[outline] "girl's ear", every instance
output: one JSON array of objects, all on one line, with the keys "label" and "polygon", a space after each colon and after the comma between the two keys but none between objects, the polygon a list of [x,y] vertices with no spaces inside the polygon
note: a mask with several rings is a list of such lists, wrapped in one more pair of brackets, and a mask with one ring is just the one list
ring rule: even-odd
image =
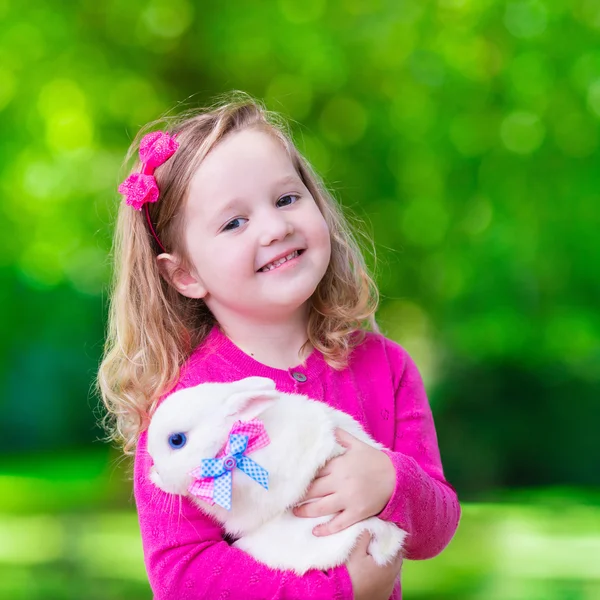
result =
[{"label": "girl's ear", "polygon": [[180,259],[175,255],[165,253],[161,253],[157,258],[158,267],[162,277],[180,293],[184,296],[191,298],[205,298],[207,291],[201,279],[196,275],[183,268]]},{"label": "girl's ear", "polygon": [[234,416],[241,421],[249,421],[261,414],[265,410],[274,404],[279,397],[277,390],[266,390],[262,391],[252,390],[239,392],[232,395],[227,399],[228,415]]}]

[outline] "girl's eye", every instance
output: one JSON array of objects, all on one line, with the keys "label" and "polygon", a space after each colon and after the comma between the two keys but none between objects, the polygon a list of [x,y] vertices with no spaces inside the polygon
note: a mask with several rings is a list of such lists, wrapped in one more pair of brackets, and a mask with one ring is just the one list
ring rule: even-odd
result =
[{"label": "girl's eye", "polygon": [[243,223],[241,222],[246,221],[247,221],[247,219],[241,218],[236,218],[226,224],[222,231],[227,231],[236,229],[240,227]]},{"label": "girl's eye", "polygon": [[179,449],[183,447],[186,443],[187,439],[185,433],[175,433],[170,435],[168,441],[170,446],[174,449]]},{"label": "girl's eye", "polygon": [[298,200],[299,197],[293,194],[289,194],[282,197],[277,201],[277,205],[280,206],[286,206],[290,205],[294,203]]}]

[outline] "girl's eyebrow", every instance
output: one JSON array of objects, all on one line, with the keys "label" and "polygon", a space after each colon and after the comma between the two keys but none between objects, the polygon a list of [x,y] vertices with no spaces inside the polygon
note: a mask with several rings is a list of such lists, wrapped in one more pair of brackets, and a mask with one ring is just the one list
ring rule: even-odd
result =
[{"label": "girl's eyebrow", "polygon": [[288,175],[287,175],[281,178],[275,182],[275,187],[278,187],[282,185],[291,184],[301,183],[302,180],[301,180],[300,176],[296,173]]}]

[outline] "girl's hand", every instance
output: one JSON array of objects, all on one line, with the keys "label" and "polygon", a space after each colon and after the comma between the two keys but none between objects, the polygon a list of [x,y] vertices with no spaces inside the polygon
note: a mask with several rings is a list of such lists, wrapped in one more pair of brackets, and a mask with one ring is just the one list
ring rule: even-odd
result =
[{"label": "girl's hand", "polygon": [[400,553],[389,565],[379,567],[368,553],[368,548],[371,538],[368,532],[363,532],[357,541],[357,545],[348,559],[346,564],[352,583],[354,595],[354,600],[389,600],[393,589],[394,583],[400,572],[402,564],[402,557]]},{"label": "girl's hand", "polygon": [[342,530],[366,518],[379,514],[387,504],[394,490],[396,475],[391,461],[385,453],[361,441],[344,430],[336,428],[336,437],[339,443],[347,449],[343,455],[331,459],[319,472],[313,481],[303,501],[314,500],[310,503],[294,508],[294,515],[301,517],[317,517],[338,513],[328,522],[313,528],[313,535],[328,535]]}]

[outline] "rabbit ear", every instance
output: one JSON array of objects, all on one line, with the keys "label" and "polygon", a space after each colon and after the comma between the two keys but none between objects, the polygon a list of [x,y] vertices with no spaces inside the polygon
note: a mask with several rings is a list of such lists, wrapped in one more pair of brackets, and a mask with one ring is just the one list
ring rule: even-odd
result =
[{"label": "rabbit ear", "polygon": [[271,379],[264,377],[253,376],[242,379],[235,382],[236,389],[240,391],[246,392],[252,390],[261,390],[259,391],[275,390],[276,388],[275,382]]},{"label": "rabbit ear", "polygon": [[279,396],[277,390],[248,390],[236,393],[227,398],[228,414],[234,416],[241,421],[248,421],[258,416],[265,410],[275,403]]}]

